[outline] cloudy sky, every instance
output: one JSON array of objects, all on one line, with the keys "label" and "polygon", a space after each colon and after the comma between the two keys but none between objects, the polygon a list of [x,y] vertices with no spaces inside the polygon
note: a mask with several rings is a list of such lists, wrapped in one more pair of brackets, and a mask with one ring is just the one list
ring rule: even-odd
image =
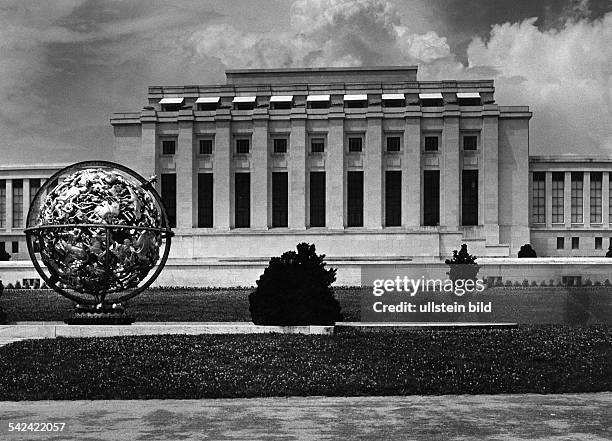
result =
[{"label": "cloudy sky", "polygon": [[506,105],[529,105],[534,113],[531,123],[531,152],[537,154],[571,152],[612,155],[612,0],[510,0],[187,0],[183,1],[153,0],[0,0],[0,163],[9,164],[36,161],[63,162],[97,158],[110,159],[113,137],[108,117],[115,111],[139,111],[145,103],[147,86],[223,83],[225,68],[243,68],[390,65],[419,64],[419,80],[493,78],[496,82],[496,102]]}]

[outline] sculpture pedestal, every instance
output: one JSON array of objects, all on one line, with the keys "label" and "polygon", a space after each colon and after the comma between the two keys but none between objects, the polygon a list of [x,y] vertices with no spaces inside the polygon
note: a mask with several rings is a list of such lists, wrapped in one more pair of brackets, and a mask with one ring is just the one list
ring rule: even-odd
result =
[{"label": "sculpture pedestal", "polygon": [[74,310],[72,316],[63,321],[70,325],[130,325],[136,320],[125,312],[125,308],[121,305],[116,305],[114,306],[106,304],[101,305],[76,305]]}]

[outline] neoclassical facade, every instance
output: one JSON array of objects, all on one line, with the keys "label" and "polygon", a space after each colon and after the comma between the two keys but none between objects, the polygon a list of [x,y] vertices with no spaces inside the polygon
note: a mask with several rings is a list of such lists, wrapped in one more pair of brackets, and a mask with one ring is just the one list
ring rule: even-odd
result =
[{"label": "neoclassical facade", "polygon": [[[440,261],[465,242],[472,253],[484,258],[514,257],[522,244],[531,243],[540,257],[604,256],[612,236],[612,157],[586,157],[577,155],[529,156],[529,107],[503,106],[495,102],[493,81],[417,82],[417,67],[228,70],[226,84],[199,86],[150,86],[146,104],[140,112],[113,114],[111,120],[115,136],[114,159],[146,176],[158,175],[157,185],[177,232],[170,259],[186,271],[199,271],[209,265],[229,269],[258,265],[303,241],[314,243],[335,262],[366,264]],[[31,199],[46,179],[66,164],[37,164],[25,162],[15,166],[0,165],[0,246],[16,260],[28,258],[23,231]]]},{"label": "neoclassical facade", "polygon": [[275,255],[301,241],[315,242],[321,251],[336,258],[437,260],[449,255],[461,242],[467,242],[475,253],[482,256],[511,256],[529,239],[529,122],[531,115],[527,106],[502,106],[495,102],[492,80],[417,82],[417,67],[378,67],[374,68],[344,68],[229,70],[224,85],[150,87],[146,106],[139,112],[114,114],[111,119],[115,135],[115,160],[147,175],[159,175],[158,188],[176,226],[177,238],[173,256],[188,259],[248,259]]}]

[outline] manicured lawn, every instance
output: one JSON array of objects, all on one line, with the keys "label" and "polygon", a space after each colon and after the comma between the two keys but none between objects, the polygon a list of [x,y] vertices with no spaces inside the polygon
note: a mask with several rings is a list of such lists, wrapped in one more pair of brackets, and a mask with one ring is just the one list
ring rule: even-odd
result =
[{"label": "manicured lawn", "polygon": [[[250,321],[248,294],[255,289],[215,289],[211,290],[195,289],[150,289],[128,301],[128,312],[135,317],[137,321],[152,321],[156,322],[173,321],[189,322],[226,321]],[[5,290],[4,296],[0,299],[0,303],[6,311],[10,321],[63,321],[72,311],[73,305],[71,301],[50,290]],[[336,288],[336,297],[339,301],[346,321],[359,321],[360,293],[357,288]]]},{"label": "manicured lawn", "polygon": [[158,336],[79,339],[60,339],[23,341],[0,348],[0,400],[124,399],[241,397],[325,395],[329,396],[530,393],[598,392],[612,390],[612,327],[525,326],[513,329],[483,330],[467,329],[450,331],[432,330],[363,333],[355,331],[329,336],[275,335],[247,335]]}]

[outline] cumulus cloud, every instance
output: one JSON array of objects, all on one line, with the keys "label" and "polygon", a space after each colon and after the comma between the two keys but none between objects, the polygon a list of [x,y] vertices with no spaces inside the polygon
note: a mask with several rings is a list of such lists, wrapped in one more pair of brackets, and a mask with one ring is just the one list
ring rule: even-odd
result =
[{"label": "cumulus cloud", "polygon": [[468,48],[468,59],[471,66],[491,66],[497,70],[496,85],[498,102],[512,104],[529,104],[534,112],[532,123],[532,146],[534,151],[558,152],[612,153],[612,12],[597,20],[568,20],[563,28],[556,30],[540,31],[535,25],[535,17],[519,23],[509,23],[493,26],[489,40],[474,39]]},{"label": "cumulus cloud", "polygon": [[511,105],[530,105],[533,111],[531,144],[533,153],[561,153],[567,151],[612,154],[612,101],[611,97],[612,53],[612,12],[596,20],[589,20],[589,2],[585,0],[571,2],[557,18],[556,26],[542,30],[537,27],[535,18],[492,26],[487,39],[473,37],[467,48],[467,65],[462,64],[452,52],[445,37],[434,32],[414,33],[402,22],[403,18],[391,2],[383,0],[296,0],[290,12],[291,30],[280,34],[255,33],[240,31],[227,24],[207,27],[193,34],[191,40],[198,55],[212,57],[229,67],[349,66],[419,64],[419,79],[426,80],[473,78],[492,78],[496,80],[497,103]]}]

